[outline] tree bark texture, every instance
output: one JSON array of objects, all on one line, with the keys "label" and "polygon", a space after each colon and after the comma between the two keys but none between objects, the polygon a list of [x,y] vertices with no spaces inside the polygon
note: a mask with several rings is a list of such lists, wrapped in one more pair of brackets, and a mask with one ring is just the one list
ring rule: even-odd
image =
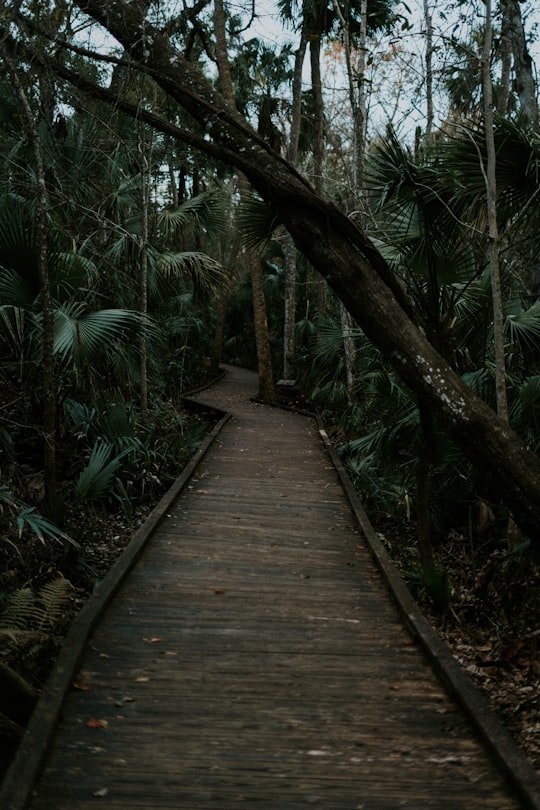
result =
[{"label": "tree bark texture", "polygon": [[[146,119],[155,126],[240,169],[291,233],[298,247],[341,299],[369,338],[392,364],[406,384],[421,398],[466,454],[481,471],[492,491],[504,499],[522,525],[535,539],[540,520],[540,460],[488,405],[475,395],[434,348],[414,322],[402,290],[383,258],[361,230],[335,206],[313,190],[309,183],[289,164],[262,141],[244,119],[231,108],[194,66],[172,48],[167,36],[142,18],[134,4],[107,0],[79,0],[80,7],[105,26],[124,46],[128,55],[205,128],[207,138],[198,138],[191,132],[172,127],[169,122],[148,111]],[[59,74],[84,87],[84,80],[57,64]],[[116,98],[115,103],[128,113],[129,105]],[[95,88],[95,94],[111,102],[107,93]]]},{"label": "tree bark texture", "polygon": [[520,0],[502,0],[501,5],[503,17],[502,24],[502,32],[510,41],[512,49],[514,71],[516,79],[516,87],[520,103],[521,113],[525,121],[534,129],[538,129],[538,107],[533,61],[528,49],[521,12]]},{"label": "tree bark texture", "polygon": [[491,0],[486,0],[486,19],[482,60],[482,80],[485,134],[487,161],[484,172],[486,189],[488,236],[489,256],[493,309],[493,322],[495,366],[495,379],[497,412],[504,421],[508,422],[508,406],[507,402],[504,321],[499,254],[499,236],[497,214],[496,150],[494,136],[493,101],[493,90],[490,66],[492,39],[492,13]]}]

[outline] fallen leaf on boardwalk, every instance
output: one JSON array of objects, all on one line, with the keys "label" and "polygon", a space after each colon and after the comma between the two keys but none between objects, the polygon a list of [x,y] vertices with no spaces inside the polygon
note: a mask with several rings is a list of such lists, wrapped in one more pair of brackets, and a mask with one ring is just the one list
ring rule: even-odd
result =
[{"label": "fallen leaf on boardwalk", "polygon": [[225,590],[223,589],[215,589],[214,592],[217,595],[223,595],[225,594]]},{"label": "fallen leaf on boardwalk", "polygon": [[426,762],[433,764],[452,764],[463,765],[463,758],[453,755],[439,757],[433,756],[428,758]]},{"label": "fallen leaf on boardwalk", "polygon": [[208,494],[208,491],[203,489],[197,489],[196,492],[198,494]]},{"label": "fallen leaf on boardwalk", "polygon": [[98,790],[93,793],[93,797],[94,796],[99,798],[104,797],[109,793],[108,788],[101,788],[103,789]]},{"label": "fallen leaf on boardwalk", "polygon": [[162,641],[162,639],[158,637],[152,637],[150,638],[144,638],[143,640],[148,643],[157,643],[161,641]]},{"label": "fallen leaf on boardwalk", "polygon": [[139,676],[139,677],[134,678],[135,682],[141,682],[139,683],[147,682],[151,679],[147,676]]},{"label": "fallen leaf on boardwalk", "polygon": [[100,652],[99,657],[105,659],[109,658],[109,655],[105,653],[101,653]]},{"label": "fallen leaf on boardwalk", "polygon": [[87,685],[78,681],[75,681],[72,683],[72,687],[80,691],[89,691],[90,687]]},{"label": "fallen leaf on boardwalk", "polygon": [[446,714],[457,713],[458,709],[457,705],[453,704],[449,704],[438,710],[439,715],[440,714]]},{"label": "fallen leaf on boardwalk", "polygon": [[86,723],[87,727],[92,728],[108,728],[108,721],[103,719],[89,718]]},{"label": "fallen leaf on boardwalk", "polygon": [[399,691],[401,687],[400,686],[399,684],[392,684],[389,686],[390,690]]}]

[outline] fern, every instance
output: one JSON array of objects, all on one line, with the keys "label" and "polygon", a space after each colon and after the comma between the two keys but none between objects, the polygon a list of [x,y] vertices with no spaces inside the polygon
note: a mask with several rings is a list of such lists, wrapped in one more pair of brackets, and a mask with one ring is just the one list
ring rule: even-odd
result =
[{"label": "fern", "polygon": [[70,582],[61,576],[43,586],[36,596],[29,587],[20,588],[11,594],[3,610],[0,614],[0,637],[8,638],[17,645],[36,638],[47,639],[54,627],[62,618],[72,592],[72,586]]}]

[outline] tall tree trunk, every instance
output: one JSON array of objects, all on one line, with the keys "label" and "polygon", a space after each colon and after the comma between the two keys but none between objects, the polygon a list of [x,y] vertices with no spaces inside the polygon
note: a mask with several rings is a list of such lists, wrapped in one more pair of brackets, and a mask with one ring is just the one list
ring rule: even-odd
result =
[{"label": "tall tree trunk", "polygon": [[[297,277],[296,250],[292,237],[287,231],[284,238],[285,268],[284,314],[283,355],[283,367],[282,374],[284,380],[292,380],[294,375],[293,367],[296,351],[295,329],[296,323],[296,281]],[[291,127],[288,151],[288,159],[292,165],[296,165],[298,157],[298,152],[301,129],[302,105],[302,75],[308,39],[304,20],[301,33],[300,43],[295,55],[294,71],[292,91],[292,104]]]},{"label": "tall tree trunk", "polygon": [[283,364],[283,379],[289,381],[294,379],[294,364],[296,349],[295,333],[296,321],[296,282],[297,276],[296,257],[297,253],[294,241],[287,231],[284,238],[285,268],[284,306]]},{"label": "tall tree trunk", "polygon": [[[318,193],[323,193],[324,182],[324,106],[322,88],[321,61],[321,33],[318,27],[312,26],[309,31],[310,59],[313,114],[312,176],[314,188]],[[318,285],[318,318],[324,317],[328,310],[328,286],[322,278]]]},{"label": "tall tree trunk", "polygon": [[507,36],[501,36],[500,43],[501,61],[502,63],[499,90],[497,96],[497,102],[496,106],[498,114],[502,116],[507,115],[510,96],[512,57],[512,53],[511,42]]},{"label": "tall tree trunk", "polygon": [[295,54],[294,71],[292,90],[291,128],[289,141],[288,158],[292,165],[296,165],[298,157],[298,152],[301,129],[302,107],[302,81],[303,69],[308,40],[305,20],[302,28],[299,46]]},{"label": "tall tree trunk", "polygon": [[487,159],[487,164],[484,171],[486,188],[488,235],[489,256],[493,307],[493,318],[497,412],[504,421],[508,423],[508,414],[506,380],[506,367],[504,337],[504,319],[499,254],[499,236],[497,218],[496,150],[495,145],[493,123],[493,92],[490,66],[491,62],[492,32],[492,11],[491,0],[486,0],[486,18],[483,50],[482,55],[482,79],[484,119]]},{"label": "tall tree trunk", "polygon": [[313,141],[312,148],[313,164],[312,173],[314,188],[321,193],[324,188],[324,157],[325,153],[324,140],[324,105],[322,89],[321,58],[321,36],[320,31],[310,31],[310,57],[313,115]]},{"label": "tall tree trunk", "polygon": [[148,312],[148,275],[149,227],[150,200],[151,194],[151,172],[154,137],[152,132],[148,141],[146,135],[145,124],[141,122],[140,129],[139,149],[141,164],[141,190],[142,224],[141,242],[139,258],[139,303],[140,311],[143,316],[143,321],[140,328],[140,401],[141,421],[145,423],[148,406],[148,337],[146,323],[146,319]]},{"label": "tall tree trunk", "polygon": [[347,400],[349,405],[355,401],[356,375],[356,348],[354,338],[354,321],[350,313],[346,308],[344,304],[340,300],[340,319],[343,338],[346,380]]},{"label": "tall tree trunk", "polygon": [[[271,402],[275,401],[275,393],[264,290],[262,265],[259,256],[252,250],[248,248],[247,253],[252,287],[254,320],[258,366],[259,384],[258,397],[265,401]],[[214,0],[214,22],[216,42],[216,59],[224,98],[230,104],[231,108],[235,109],[235,101],[229,62],[226,35],[224,6],[222,0]],[[238,184],[241,197],[245,199],[251,195],[251,189],[249,181],[243,173],[238,172]]]},{"label": "tall tree trunk", "polygon": [[25,123],[25,127],[33,151],[36,182],[36,198],[34,238],[40,286],[42,313],[42,354],[43,432],[44,493],[48,512],[53,515],[57,507],[56,446],[56,379],[54,355],[54,307],[49,277],[47,232],[48,228],[48,206],[46,177],[41,144],[41,140],[35,115],[30,106],[16,68],[2,44],[2,56],[9,71],[11,84],[18,99]]},{"label": "tall tree trunk", "polygon": [[434,119],[433,78],[433,32],[432,15],[430,7],[429,0],[423,0],[423,6],[424,20],[426,28],[426,44],[425,59],[426,81],[426,138],[429,142],[432,136],[433,123]]},{"label": "tall tree trunk", "polygon": [[534,73],[534,64],[528,49],[521,12],[520,0],[501,0],[502,18],[502,30],[503,36],[507,37],[511,43],[516,81],[516,88],[520,102],[521,114],[526,123],[535,130],[539,127],[538,112],[538,106]]},{"label": "tall tree trunk", "polygon": [[[334,6],[342,27],[343,33],[350,103],[353,121],[353,147],[352,164],[353,187],[350,191],[349,207],[351,210],[358,209],[357,214],[363,213],[363,205],[358,206],[357,201],[362,199],[365,169],[366,103],[366,85],[365,81],[367,25],[367,0],[361,0],[360,9],[360,36],[356,77],[352,64],[352,46],[349,28],[349,21],[343,13],[338,0],[334,0]],[[355,323],[343,304],[340,307],[340,315],[343,337],[346,374],[347,395],[349,404],[353,402],[356,383],[356,349],[353,333]]]}]

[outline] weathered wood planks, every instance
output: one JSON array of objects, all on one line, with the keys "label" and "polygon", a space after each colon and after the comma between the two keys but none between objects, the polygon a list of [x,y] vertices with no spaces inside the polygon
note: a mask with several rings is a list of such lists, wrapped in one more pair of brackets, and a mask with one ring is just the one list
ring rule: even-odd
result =
[{"label": "weathered wood planks", "polygon": [[32,810],[127,810],[133,808],[286,810],[311,806],[327,810],[394,810],[398,808],[514,808],[521,807],[460,711],[450,700],[406,629],[364,542],[312,421],[248,401],[256,386],[253,376],[235,370],[204,398],[235,413],[187,488],[167,515],[95,631],[82,662],[78,680],[88,690],[74,689],[68,696],[53,747],[31,803]]}]

